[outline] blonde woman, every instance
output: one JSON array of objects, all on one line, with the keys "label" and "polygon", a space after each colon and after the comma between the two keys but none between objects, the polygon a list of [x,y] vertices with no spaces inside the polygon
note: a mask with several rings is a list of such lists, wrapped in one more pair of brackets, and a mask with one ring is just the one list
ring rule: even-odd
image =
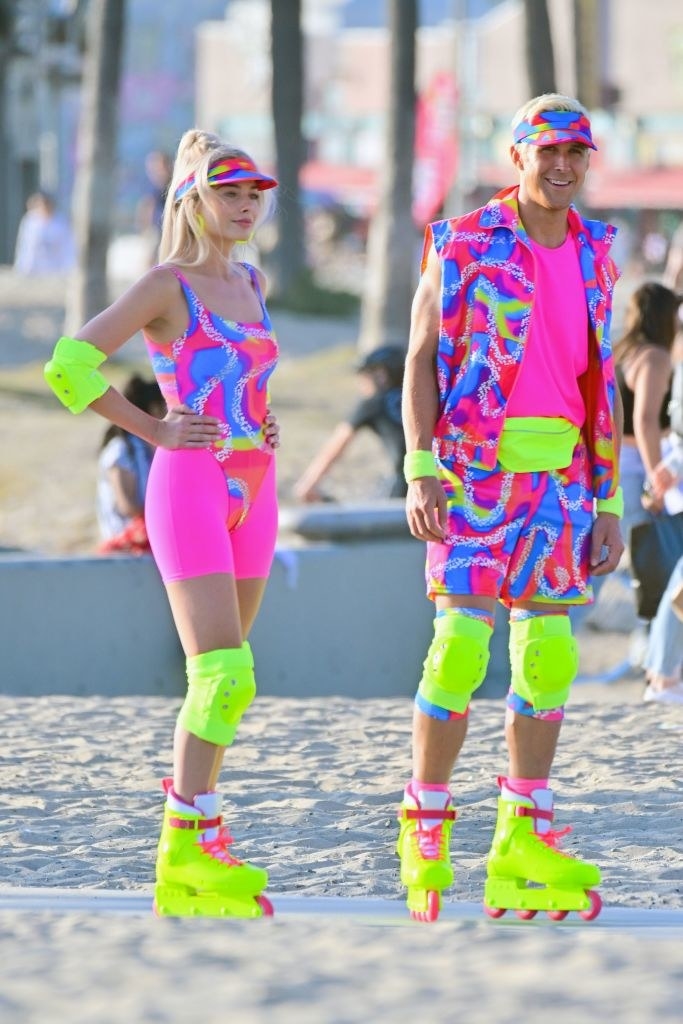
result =
[{"label": "blonde woman", "polygon": [[[264,216],[267,194],[278,182],[258,169],[249,155],[200,130],[190,130],[180,141],[164,212],[159,265],[72,337],[59,339],[45,376],[60,400],[75,413],[89,407],[113,423],[157,446],[147,486],[145,515],[152,551],[164,583],[187,662],[188,691],[176,724],[172,778],[165,780],[166,806],[156,868],[155,908],[159,914],[254,917],[273,912],[265,895],[267,872],[233,856],[216,786],[225,748],[233,742],[241,717],[255,696],[253,660],[247,638],[261,602],[273,557],[277,526],[274,448],[278,445],[277,427],[268,409],[268,380],[276,364],[278,349],[264,301],[265,279],[259,270],[235,257],[240,245],[248,241]],[[143,332],[153,369],[169,410],[162,421],[139,409],[108,384],[97,368],[139,330]]]}]

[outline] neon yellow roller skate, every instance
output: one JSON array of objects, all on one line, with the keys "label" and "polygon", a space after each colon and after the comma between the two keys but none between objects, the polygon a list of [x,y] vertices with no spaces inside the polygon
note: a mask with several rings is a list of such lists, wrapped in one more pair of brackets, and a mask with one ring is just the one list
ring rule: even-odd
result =
[{"label": "neon yellow roller skate", "polygon": [[400,827],[396,850],[401,862],[400,878],[403,885],[407,887],[407,905],[412,919],[431,923],[437,920],[442,905],[441,892],[453,883],[454,875],[450,859],[450,837],[456,814],[448,795],[444,794],[445,806],[438,808],[425,807],[420,799],[407,790],[398,815]]},{"label": "neon yellow roller skate", "polygon": [[552,793],[549,789],[534,790],[533,797],[520,796],[506,788],[503,780],[501,796],[498,803],[498,818],[491,849],[488,856],[484,901],[485,912],[491,917],[499,918],[508,910],[514,910],[521,920],[530,920],[539,911],[545,911],[550,919],[558,921],[564,919],[570,911],[577,911],[584,920],[590,921],[597,917],[602,907],[600,896],[592,887],[600,883],[599,867],[562,852],[557,847],[558,840],[571,829],[554,832],[549,828],[553,818]]},{"label": "neon yellow roller skate", "polygon": [[[214,792],[195,796],[195,813],[178,811],[166,805],[157,856],[154,910],[158,916],[196,916],[253,918],[273,915],[272,905],[263,892],[267,884],[267,871],[235,858],[229,848],[233,841],[220,816],[221,797]],[[165,780],[165,790],[170,791],[170,780]]]}]

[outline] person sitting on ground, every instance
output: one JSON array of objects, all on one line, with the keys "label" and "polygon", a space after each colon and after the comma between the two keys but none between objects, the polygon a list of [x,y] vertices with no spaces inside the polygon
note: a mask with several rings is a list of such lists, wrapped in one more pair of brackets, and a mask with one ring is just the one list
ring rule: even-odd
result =
[{"label": "person sitting on ground", "polygon": [[405,442],[401,419],[401,395],[405,356],[405,351],[398,346],[386,345],[378,348],[362,357],[356,365],[363,395],[345,420],[339,423],[296,483],[294,489],[295,498],[303,502],[314,502],[328,500],[318,486],[350,443],[358,431],[366,427],[372,429],[381,439],[392,464],[393,473],[388,493],[388,497],[405,497],[407,489],[403,473],[403,461],[405,454]]},{"label": "person sitting on ground", "polygon": [[[128,553],[142,554],[151,552],[144,521],[144,502],[146,487],[155,448],[147,441],[113,424],[105,430],[98,459],[97,516],[102,541],[97,550],[99,554]],[[161,419],[167,411],[158,383],[135,374],[128,379],[123,391],[124,396],[135,406]]]}]

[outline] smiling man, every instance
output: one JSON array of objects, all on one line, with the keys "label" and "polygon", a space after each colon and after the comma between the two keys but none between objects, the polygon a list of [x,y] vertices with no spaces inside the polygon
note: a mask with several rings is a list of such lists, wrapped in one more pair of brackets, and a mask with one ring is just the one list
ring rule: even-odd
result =
[{"label": "smiling man", "polygon": [[623,504],[617,478],[621,415],[609,340],[612,293],[618,272],[608,252],[616,233],[608,224],[582,219],[572,204],[584,181],[594,144],[587,112],[572,98],[549,93],[527,103],[514,117],[511,158],[520,183],[497,194],[484,208],[427,227],[421,279],[414,300],[403,397],[403,418],[406,441],[407,517],[412,534],[427,543],[427,593],[436,605],[435,630],[416,697],[413,724],[413,773],[401,805],[398,851],[412,917],[431,921],[439,914],[441,891],[454,881],[448,844],[455,814],[449,787],[452,772],[466,735],[470,698],[485,677],[497,601],[509,608],[511,680],[506,713],[507,773],[499,781],[498,820],[488,861],[485,906],[494,917],[511,908],[528,917],[540,908],[558,917],[573,909],[590,919],[600,910],[598,867],[556,850],[550,773],[578,656],[568,613],[571,605],[591,602],[590,576],[613,572],[624,549],[618,524]]}]

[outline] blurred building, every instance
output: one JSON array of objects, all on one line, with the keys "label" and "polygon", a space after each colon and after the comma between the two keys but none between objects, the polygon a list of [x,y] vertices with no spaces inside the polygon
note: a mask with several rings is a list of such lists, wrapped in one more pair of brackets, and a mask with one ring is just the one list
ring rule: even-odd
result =
[{"label": "blurred building", "polygon": [[[600,150],[594,156],[584,201],[594,210],[683,211],[683,9],[679,0],[657,0],[644,10],[641,0],[594,0],[584,34],[582,53],[589,80],[582,82],[596,100],[590,110]],[[457,174],[454,167],[446,207],[486,199],[494,189],[510,182],[510,117],[529,96],[524,53],[524,10],[520,0],[477,4],[476,0],[454,0],[448,3],[421,4],[417,48],[417,87],[424,100],[438,81],[451,78],[456,99],[439,112],[448,119],[444,130],[457,136]],[[376,193],[377,172],[382,156],[382,127],[388,104],[389,69],[385,7],[381,0],[304,2],[306,51],[305,130],[309,156],[301,184],[315,194],[332,195],[351,207],[371,211]],[[204,23],[197,30],[196,120],[241,143],[272,165],[274,158],[270,111],[269,0],[232,0],[223,20]],[[573,5],[566,0],[549,0],[558,90],[574,95],[578,92],[573,50]]]},{"label": "blurred building", "polygon": [[[270,0],[193,0],[192,4],[128,0],[120,115],[118,187],[114,211],[117,232],[131,231],[136,203],[145,190],[144,156],[152,149],[173,151],[182,132],[195,123],[212,129],[252,151],[259,160],[273,167],[275,158],[270,103]],[[595,102],[590,104],[597,141],[606,143],[594,157],[584,199],[594,210],[624,210],[641,232],[671,229],[683,207],[683,8],[679,0],[585,0],[580,9],[591,12],[582,41],[584,84]],[[513,112],[527,97],[523,0],[420,0],[417,47],[418,125],[417,187],[424,196],[436,191],[446,213],[488,197],[495,188],[510,181],[509,122]],[[301,179],[308,202],[338,201],[354,215],[368,216],[375,204],[389,86],[386,0],[303,0],[306,69],[304,130],[309,154]],[[26,197],[38,187],[54,193],[62,209],[68,213],[73,182],[86,0],[17,0],[14,37],[2,52],[5,91],[4,118],[0,118],[0,260],[8,261]],[[574,94],[578,91],[572,39],[574,2],[549,0],[558,90]]]},{"label": "blurred building", "polygon": [[[0,174],[5,188],[0,196],[0,262],[11,262],[16,230],[28,196],[40,188],[52,193],[63,211],[69,213],[74,177],[86,17],[88,0],[15,0],[12,30],[3,50],[0,39],[0,56],[4,74],[4,117],[0,116]],[[131,228],[136,204],[146,187],[144,157],[152,149],[165,149],[173,153],[182,132],[195,122],[195,29],[200,22],[224,15],[227,0],[197,0],[185,5],[153,0],[138,3],[128,0],[126,7],[126,37],[123,61],[119,130],[118,192],[114,209],[116,230]]]}]

